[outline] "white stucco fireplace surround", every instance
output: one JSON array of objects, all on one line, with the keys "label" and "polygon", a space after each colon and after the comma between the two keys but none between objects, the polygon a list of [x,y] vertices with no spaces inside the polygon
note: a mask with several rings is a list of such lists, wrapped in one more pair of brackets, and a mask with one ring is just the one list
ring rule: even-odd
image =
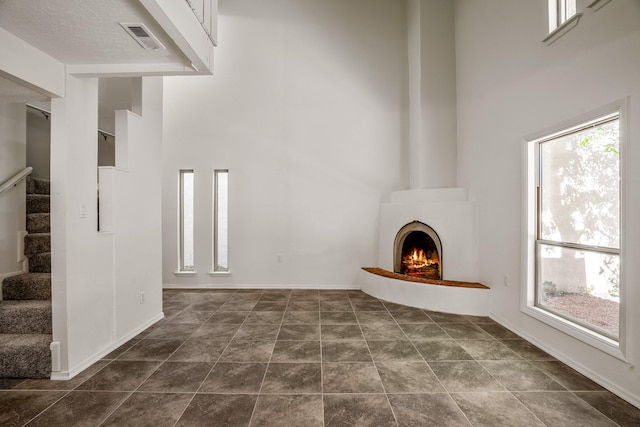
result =
[{"label": "white stucco fireplace surround", "polygon": [[[394,242],[399,229],[413,221],[419,221],[434,229],[440,238],[442,245],[441,259],[443,280],[477,282],[479,270],[475,203],[468,200],[468,191],[463,188],[446,188],[444,189],[424,189],[399,191],[391,193],[390,202],[382,203],[380,214],[378,267],[393,272],[394,268]],[[361,269],[360,276],[360,284],[363,291],[371,295],[384,300],[419,308],[450,313],[486,316],[489,312],[489,298],[491,290],[419,283],[383,277]]]}]

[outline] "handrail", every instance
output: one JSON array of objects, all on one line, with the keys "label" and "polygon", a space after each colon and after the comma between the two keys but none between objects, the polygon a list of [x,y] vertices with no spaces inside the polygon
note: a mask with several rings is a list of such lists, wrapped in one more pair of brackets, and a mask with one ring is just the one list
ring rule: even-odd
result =
[{"label": "handrail", "polygon": [[5,181],[0,187],[0,194],[2,194],[10,189],[14,187],[24,179],[30,174],[32,173],[33,169],[32,167],[27,167],[16,174],[12,177]]}]

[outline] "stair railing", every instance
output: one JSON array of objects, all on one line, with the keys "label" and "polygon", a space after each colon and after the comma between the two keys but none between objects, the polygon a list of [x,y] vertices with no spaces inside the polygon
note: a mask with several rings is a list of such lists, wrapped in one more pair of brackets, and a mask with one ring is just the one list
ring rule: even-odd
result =
[{"label": "stair railing", "polygon": [[33,169],[32,167],[27,167],[10,178],[0,185],[0,194],[2,194],[14,187],[27,177],[28,175],[32,173]]}]

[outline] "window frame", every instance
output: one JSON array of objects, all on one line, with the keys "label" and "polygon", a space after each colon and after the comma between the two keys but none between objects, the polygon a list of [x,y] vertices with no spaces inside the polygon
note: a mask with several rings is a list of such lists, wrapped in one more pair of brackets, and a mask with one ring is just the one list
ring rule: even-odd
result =
[{"label": "window frame", "polygon": [[[185,261],[184,256],[185,252],[184,237],[184,231],[185,217],[184,213],[185,207],[184,176],[188,173],[192,175],[193,185],[193,197],[192,204],[195,205],[195,171],[192,169],[179,169],[178,192],[178,215],[179,219],[178,224],[178,270],[175,274],[190,275],[196,273],[195,264],[195,243],[192,249],[194,253],[194,261],[192,266],[185,266]],[[195,210],[194,208],[193,216],[194,228],[195,226]],[[195,239],[195,229],[192,233]]]},{"label": "window frame", "polygon": [[[577,0],[549,0],[549,33],[550,33],[559,28],[577,14]],[[573,9],[573,13],[569,14],[569,8]]]},{"label": "window frame", "polygon": [[[626,216],[626,166],[628,111],[629,98],[627,97],[526,137],[522,139],[523,179],[522,240],[523,244],[522,259],[522,273],[521,312],[526,314],[558,330],[621,360],[626,361],[626,268],[625,234]],[[619,119],[620,179],[620,243],[619,247],[620,267],[620,316],[618,340],[612,338],[574,321],[537,306],[537,283],[538,265],[537,260],[539,219],[538,204],[538,187],[540,169],[539,146],[540,142],[558,137],[575,131],[588,123],[616,113]]]},{"label": "window frame", "polygon": [[[552,44],[571,30],[577,26],[583,14],[577,11],[577,0],[548,0],[548,34],[542,41],[548,45]],[[567,16],[567,2],[572,1],[573,13],[569,16]]]},{"label": "window frame", "polygon": [[[213,223],[213,229],[212,266],[211,275],[230,275],[229,250],[228,240],[229,232],[228,228],[229,224],[228,217],[229,219],[229,169],[215,169],[213,173],[213,213],[212,217]],[[225,268],[219,268],[219,244],[220,240],[219,219],[220,202],[219,197],[219,178],[220,174],[226,174],[227,179],[226,198],[227,238],[226,253],[227,251],[227,262]]]}]

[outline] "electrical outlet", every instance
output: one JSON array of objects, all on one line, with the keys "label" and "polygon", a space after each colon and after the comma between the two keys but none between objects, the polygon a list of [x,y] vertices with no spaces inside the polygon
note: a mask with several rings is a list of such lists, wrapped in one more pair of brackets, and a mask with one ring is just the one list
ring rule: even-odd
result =
[{"label": "electrical outlet", "polygon": [[503,280],[504,286],[509,286],[509,276],[505,274],[503,277]]},{"label": "electrical outlet", "polygon": [[140,304],[144,304],[145,300],[145,295],[144,291],[141,291],[140,294]]}]

